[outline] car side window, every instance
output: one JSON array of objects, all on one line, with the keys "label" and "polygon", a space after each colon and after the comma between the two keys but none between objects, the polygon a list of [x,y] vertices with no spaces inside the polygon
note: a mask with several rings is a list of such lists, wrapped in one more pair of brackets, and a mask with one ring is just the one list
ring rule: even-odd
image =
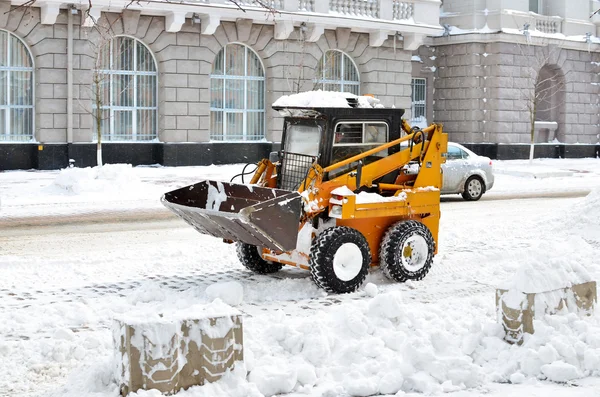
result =
[{"label": "car side window", "polygon": [[448,145],[447,159],[449,160],[453,160],[462,159],[463,157],[463,151],[459,148],[454,146]]},{"label": "car side window", "polygon": [[469,158],[469,154],[463,150],[459,148],[459,150],[461,153],[462,160],[463,159],[467,159]]}]

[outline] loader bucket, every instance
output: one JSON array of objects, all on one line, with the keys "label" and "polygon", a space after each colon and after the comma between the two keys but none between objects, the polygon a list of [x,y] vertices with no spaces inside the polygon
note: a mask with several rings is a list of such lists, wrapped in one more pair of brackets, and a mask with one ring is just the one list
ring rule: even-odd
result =
[{"label": "loader bucket", "polygon": [[160,200],[164,205],[201,233],[233,241],[238,241],[277,251],[290,251],[296,248],[297,238],[301,212],[301,197],[298,192],[247,185],[205,180],[195,184],[166,193]]}]

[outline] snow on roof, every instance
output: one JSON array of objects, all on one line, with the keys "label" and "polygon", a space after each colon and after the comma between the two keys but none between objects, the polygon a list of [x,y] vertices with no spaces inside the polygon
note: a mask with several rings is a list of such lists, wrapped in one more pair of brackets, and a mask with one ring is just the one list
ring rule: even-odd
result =
[{"label": "snow on roof", "polygon": [[[487,24],[479,29],[462,29],[456,26],[450,25],[449,35],[453,36],[455,35],[474,34],[497,33],[502,33],[523,35],[523,30],[514,28],[491,29]],[[547,33],[531,28],[533,29],[527,31],[530,37],[537,37],[554,39],[581,42],[585,42],[589,39],[585,35],[581,35],[567,36],[561,33]],[[600,38],[594,36],[590,36],[589,40],[591,43],[600,44]],[[442,32],[433,37],[442,37],[444,33]]]},{"label": "snow on roof", "polygon": [[310,91],[289,95],[283,96],[273,103],[273,107],[286,107],[309,108],[350,108],[347,98],[358,99],[358,108],[383,108],[384,106],[380,104],[380,100],[369,96],[358,96],[354,94],[345,92],[337,92],[317,90],[318,91]]}]

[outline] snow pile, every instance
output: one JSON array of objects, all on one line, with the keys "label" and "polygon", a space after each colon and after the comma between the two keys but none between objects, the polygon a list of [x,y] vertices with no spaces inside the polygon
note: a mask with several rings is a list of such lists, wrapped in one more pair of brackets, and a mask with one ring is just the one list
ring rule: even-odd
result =
[{"label": "snow pile", "polygon": [[347,99],[357,99],[359,108],[383,108],[378,99],[368,96],[358,96],[351,93],[326,91],[317,90],[299,93],[281,97],[272,105],[275,107],[287,107],[310,108],[328,107],[339,108],[351,108]]},{"label": "snow pile", "polygon": [[572,212],[565,214],[562,218],[561,227],[570,229],[586,240],[600,248],[600,188],[596,188],[590,192],[587,196],[574,206]]},{"label": "snow pile", "polygon": [[243,301],[243,287],[240,283],[236,282],[224,282],[222,283],[216,283],[211,285],[207,287],[205,292],[208,299],[212,301],[219,299],[225,303],[234,306],[240,305]]},{"label": "snow pile", "polygon": [[507,344],[495,335],[488,335],[484,332],[475,332],[465,337],[465,347],[472,346],[468,350],[475,363],[481,366],[489,376],[491,381],[521,383],[527,378],[545,379],[556,382],[565,382],[588,376],[600,376],[600,322],[596,316],[583,318],[573,313],[562,316],[546,316],[544,321],[534,321],[535,333],[531,335],[526,335],[525,341],[522,346]]},{"label": "snow pile", "polygon": [[[348,196],[356,196],[356,203],[359,204],[377,203],[386,202],[399,202],[406,201],[407,197],[406,193],[404,192],[399,193],[397,196],[384,197],[376,193],[364,192],[360,192],[356,194],[350,190],[347,186],[342,186],[331,191],[331,195]],[[331,199],[330,202],[338,204],[342,204],[335,199]]]},{"label": "snow pile", "polygon": [[109,191],[120,192],[131,192],[140,187],[141,183],[134,170],[131,164],[107,164],[101,167],[73,168],[67,168],[60,171],[53,182],[53,186],[63,189],[70,193],[79,194],[105,192]]},{"label": "snow pile", "polygon": [[572,236],[554,241],[539,241],[534,243],[532,247],[507,254],[503,262],[517,261],[518,267],[514,276],[498,286],[502,289],[513,290],[523,293],[540,293],[569,287],[573,285],[593,281],[588,269],[600,265],[600,260],[590,264],[590,258],[595,257],[593,248],[579,237]]},{"label": "snow pile", "polygon": [[[369,287],[367,293],[375,296],[371,299],[344,304],[334,309],[327,315],[315,315],[304,318],[288,318],[283,313],[273,318],[262,334],[250,336],[248,346],[252,353],[252,360],[246,364],[250,373],[248,378],[265,395],[294,392],[310,394],[311,390],[319,390],[313,395],[341,395],[364,396],[414,391],[428,393],[457,390],[480,386],[484,379],[483,372],[461,351],[460,340],[446,330],[448,324],[441,313],[428,313],[412,304],[404,305],[400,292],[391,292],[378,294]],[[269,340],[276,343],[264,343]]]}]

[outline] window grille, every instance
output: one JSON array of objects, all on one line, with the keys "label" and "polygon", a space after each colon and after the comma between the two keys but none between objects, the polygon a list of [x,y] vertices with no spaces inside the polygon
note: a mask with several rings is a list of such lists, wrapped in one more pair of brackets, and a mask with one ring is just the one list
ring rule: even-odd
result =
[{"label": "window grille", "polygon": [[[91,97],[94,111],[99,105],[102,109],[101,124],[102,141],[151,141],[157,138],[157,69],[155,60],[149,49],[141,41],[128,37],[122,36],[111,39],[100,51],[98,63],[98,68],[95,73]],[[97,92],[101,93],[99,99],[95,100]],[[94,131],[96,132],[96,122],[94,122]]]},{"label": "window grille", "polygon": [[412,94],[411,101],[412,121],[422,121],[426,119],[426,79],[422,78],[412,78]]},{"label": "window grille", "polygon": [[241,44],[228,44],[217,55],[214,62],[211,77],[211,112],[210,139],[217,141],[257,141],[265,138],[265,84],[264,69],[261,61],[257,54],[248,47]]},{"label": "window grille", "polygon": [[11,142],[26,142],[34,140],[33,72],[33,64],[30,52],[21,40],[11,33],[0,30],[0,141]]},{"label": "window grille", "polygon": [[316,80],[317,88],[327,91],[349,92],[359,96],[360,88],[360,80],[358,70],[352,59],[346,54],[337,50],[328,50],[323,56],[320,61]]}]

